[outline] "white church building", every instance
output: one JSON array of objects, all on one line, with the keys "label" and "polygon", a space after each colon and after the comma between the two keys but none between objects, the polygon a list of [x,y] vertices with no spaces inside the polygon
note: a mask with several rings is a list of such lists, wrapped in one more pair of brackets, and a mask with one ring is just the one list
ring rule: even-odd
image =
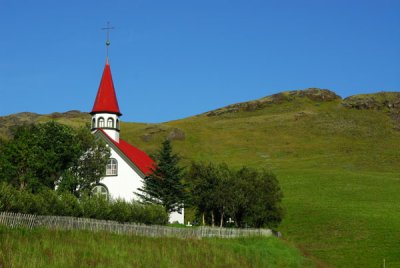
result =
[{"label": "white church building", "polygon": [[[92,116],[91,127],[92,133],[103,140],[109,147],[111,152],[111,156],[107,163],[105,176],[100,181],[100,183],[95,186],[93,190],[96,194],[105,195],[112,198],[121,198],[127,201],[138,200],[138,198],[135,194],[143,185],[143,179],[150,174],[155,163],[147,154],[139,149],[120,138],[120,119],[121,113],[119,107],[113,82],[108,57],[106,63],[91,114]],[[184,213],[182,209],[182,213],[175,212],[170,214],[169,222],[175,222],[184,223]]]}]

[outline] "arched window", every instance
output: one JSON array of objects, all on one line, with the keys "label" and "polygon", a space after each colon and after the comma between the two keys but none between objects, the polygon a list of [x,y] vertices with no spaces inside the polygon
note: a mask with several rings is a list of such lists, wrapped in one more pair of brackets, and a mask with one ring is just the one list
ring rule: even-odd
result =
[{"label": "arched window", "polygon": [[116,159],[112,158],[110,158],[107,163],[106,168],[106,175],[113,176],[114,174],[114,176],[118,174],[118,164]]},{"label": "arched window", "polygon": [[119,130],[120,128],[119,123],[119,119],[116,119],[116,129]]},{"label": "arched window", "polygon": [[106,188],[107,187],[101,184],[98,184],[93,187],[92,192],[93,195],[102,196],[108,199],[109,193],[108,194],[108,189]]},{"label": "arched window", "polygon": [[96,126],[95,125],[95,118],[93,118],[92,121],[92,128],[93,130]]},{"label": "arched window", "polygon": [[114,120],[112,118],[108,118],[107,123],[107,127],[109,128],[113,128],[114,126]]},{"label": "arched window", "polygon": [[105,127],[105,122],[103,117],[100,117],[98,120],[98,127],[101,128]]}]

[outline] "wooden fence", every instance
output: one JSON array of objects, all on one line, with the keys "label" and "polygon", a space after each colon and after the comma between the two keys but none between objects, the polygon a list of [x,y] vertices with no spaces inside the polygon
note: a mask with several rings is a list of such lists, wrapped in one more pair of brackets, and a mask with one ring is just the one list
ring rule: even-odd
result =
[{"label": "wooden fence", "polygon": [[31,229],[38,227],[62,230],[77,230],[106,231],[121,234],[128,234],[152,237],[167,237],[190,238],[218,237],[223,238],[230,238],[250,236],[269,236],[273,233],[268,229],[252,229],[248,228],[244,229],[232,228],[204,227],[180,228],[164,226],[127,223],[120,223],[113,221],[98,220],[94,219],[57,216],[45,216],[25,214],[5,212],[0,212],[0,224],[12,228],[22,227]]}]

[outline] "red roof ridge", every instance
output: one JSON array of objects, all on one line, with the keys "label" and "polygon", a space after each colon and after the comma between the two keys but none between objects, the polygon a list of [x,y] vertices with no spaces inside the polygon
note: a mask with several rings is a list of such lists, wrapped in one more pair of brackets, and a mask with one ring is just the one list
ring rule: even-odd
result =
[{"label": "red roof ridge", "polygon": [[107,57],[106,62],[100,83],[94,104],[92,110],[90,114],[103,112],[112,113],[116,114],[120,116],[121,115],[117,99],[112,77],[110,66]]},{"label": "red roof ridge", "polygon": [[120,138],[118,142],[111,138],[103,129],[98,129],[106,136],[133,164],[139,168],[142,173],[146,176],[153,172],[153,170],[155,163],[153,159],[148,156],[145,152],[130,144],[124,140]]}]

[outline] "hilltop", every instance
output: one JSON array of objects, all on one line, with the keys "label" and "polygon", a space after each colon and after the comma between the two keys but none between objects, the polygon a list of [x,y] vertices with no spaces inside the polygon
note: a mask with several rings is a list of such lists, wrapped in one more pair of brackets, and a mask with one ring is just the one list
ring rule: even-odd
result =
[{"label": "hilltop", "polygon": [[[366,110],[376,110],[388,112],[395,122],[399,124],[400,116],[400,92],[381,92],[373,94],[361,94],[348,97],[343,99],[334,92],[327,89],[311,88],[303,90],[295,90],[278,93],[255,100],[233,104],[220,108],[206,112],[195,117],[207,116],[211,117],[240,112],[252,112],[269,108],[274,105],[291,103],[298,106],[299,102],[310,101],[314,101],[316,106],[321,102],[338,102],[344,107],[349,109]],[[86,112],[82,112],[78,110],[72,110],[65,112],[57,112],[42,115],[30,112],[23,112],[0,117],[0,136],[8,136],[10,127],[18,125],[44,122],[50,120],[52,120],[74,126],[83,125],[89,122],[90,115]],[[166,129],[162,127],[162,124],[148,124],[147,133],[141,137],[146,141],[151,140],[150,135],[160,132],[166,132]],[[175,128],[172,132],[168,132],[167,138],[184,140],[184,133]]]},{"label": "hilltop", "polygon": [[52,120],[72,126],[82,126],[89,122],[90,122],[90,115],[87,113],[83,113],[77,110],[73,110],[62,113],[56,112],[46,115],[36,114],[38,113],[24,112],[18,113],[5,116],[0,116],[0,137],[4,138],[10,136],[10,128],[20,125],[38,123],[44,122]]},{"label": "hilltop", "polygon": [[235,113],[241,111],[247,111],[249,112],[259,110],[266,108],[271,105],[276,104],[280,104],[289,102],[293,102],[297,100],[302,98],[306,98],[310,100],[319,101],[328,101],[339,100],[342,98],[333,92],[327,89],[309,88],[310,89],[288,91],[275,94],[256,100],[229,105],[225,107],[204,113],[208,116],[216,116],[227,113]]},{"label": "hilltop", "polygon": [[[313,88],[304,90],[287,91],[256,100],[231,105],[195,116],[159,124],[133,123],[123,122],[121,126],[121,137],[151,154],[165,137],[170,138],[186,164],[193,160],[204,161],[225,162],[234,167],[248,166],[267,169],[276,173],[283,189],[286,216],[281,228],[284,238],[296,244],[305,254],[313,256],[335,266],[368,267],[381,265],[384,258],[387,265],[400,266],[400,250],[398,246],[400,223],[400,215],[396,213],[400,199],[400,164],[400,92],[386,92],[353,96],[343,99],[330,90]],[[54,120],[76,126],[90,122],[90,114],[77,112],[68,112],[63,114],[40,115],[25,113],[0,117],[0,134],[8,135],[7,127],[18,124]]]}]

